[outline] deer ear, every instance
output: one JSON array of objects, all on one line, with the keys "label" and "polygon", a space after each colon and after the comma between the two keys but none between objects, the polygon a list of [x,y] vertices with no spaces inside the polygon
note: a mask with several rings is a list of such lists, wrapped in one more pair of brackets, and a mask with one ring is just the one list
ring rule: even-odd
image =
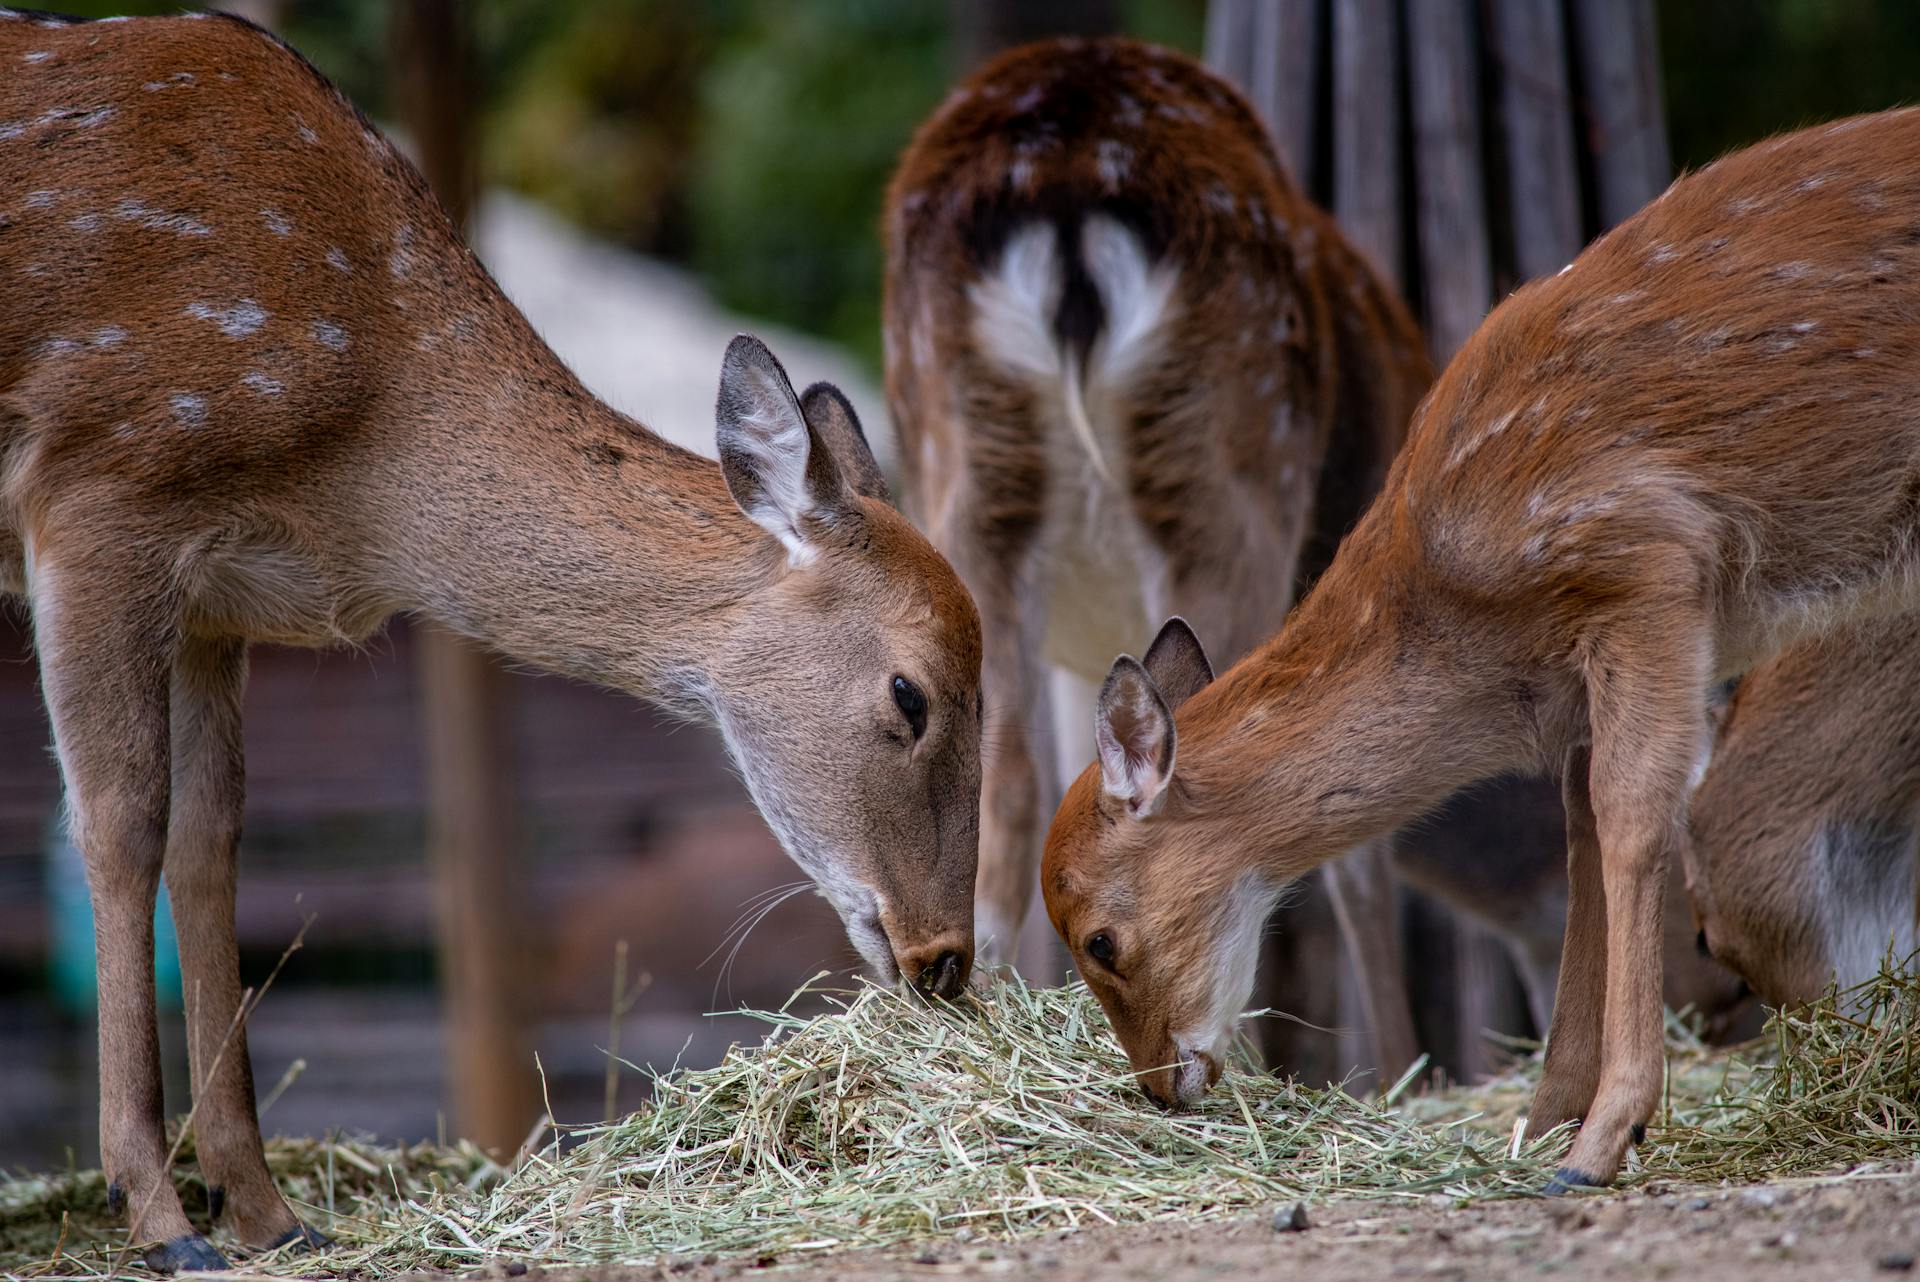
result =
[{"label": "deer ear", "polygon": [[836,386],[818,381],[803,393],[800,402],[804,416],[815,437],[831,453],[847,483],[855,493],[892,504],[888,486],[850,401]]},{"label": "deer ear", "polygon": [[1172,713],[1147,669],[1129,655],[1117,658],[1101,689],[1096,708],[1095,736],[1105,793],[1121,803],[1131,817],[1145,818],[1158,812],[1173,774],[1175,754],[1175,727]]},{"label": "deer ear", "polygon": [[1147,650],[1141,663],[1172,709],[1176,710],[1201,689],[1212,682],[1215,674],[1197,637],[1188,623],[1181,616],[1172,616],[1166,622]]},{"label": "deer ear", "polygon": [[730,343],[723,362],[716,411],[718,456],[727,488],[742,512],[780,540],[795,561],[811,557],[810,523],[830,521],[848,505],[848,488],[832,452],[816,438],[782,367],[762,342],[744,333]]}]

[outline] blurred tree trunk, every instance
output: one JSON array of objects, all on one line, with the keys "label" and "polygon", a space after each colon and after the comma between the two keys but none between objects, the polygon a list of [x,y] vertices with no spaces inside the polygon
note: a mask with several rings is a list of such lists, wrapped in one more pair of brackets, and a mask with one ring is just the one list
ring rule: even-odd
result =
[{"label": "blurred tree trunk", "polygon": [[1094,36],[1116,32],[1121,27],[1122,11],[1120,0],[950,0],[956,59],[961,71],[970,70],[1002,49],[1040,39],[1062,35]]},{"label": "blurred tree trunk", "polygon": [[[428,839],[436,894],[437,948],[452,1095],[452,1131],[501,1156],[512,1157],[536,1116],[537,1098],[527,1055],[517,942],[527,931],[519,865],[519,817],[514,795],[510,736],[501,670],[469,642],[436,627],[420,624],[414,631],[420,681],[429,806]],[[462,0],[402,0],[391,9],[395,105],[412,140],[420,168],[457,227],[467,229],[477,186],[472,105],[475,91],[468,15]]]}]

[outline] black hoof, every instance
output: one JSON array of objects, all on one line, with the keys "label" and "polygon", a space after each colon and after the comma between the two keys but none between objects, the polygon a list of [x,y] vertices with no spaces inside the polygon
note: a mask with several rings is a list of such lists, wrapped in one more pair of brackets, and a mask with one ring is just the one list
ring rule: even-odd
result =
[{"label": "black hoof", "polygon": [[1630,1129],[1631,1143],[1636,1146],[1644,1145],[1646,1137],[1646,1126],[1641,1123],[1635,1123]]},{"label": "black hoof", "polygon": [[1562,1167],[1557,1169],[1554,1175],[1542,1191],[1543,1196],[1554,1197],[1561,1196],[1579,1191],[1604,1187],[1603,1182],[1594,1176],[1570,1167]]},{"label": "black hoof", "polygon": [[301,1249],[307,1251],[321,1251],[332,1245],[332,1240],[324,1234],[301,1222],[285,1232],[270,1243],[268,1249],[277,1249],[297,1242]]},{"label": "black hoof", "polygon": [[189,1233],[175,1238],[149,1250],[144,1257],[148,1266],[158,1272],[166,1273],[226,1270],[229,1266],[227,1261],[201,1234]]}]

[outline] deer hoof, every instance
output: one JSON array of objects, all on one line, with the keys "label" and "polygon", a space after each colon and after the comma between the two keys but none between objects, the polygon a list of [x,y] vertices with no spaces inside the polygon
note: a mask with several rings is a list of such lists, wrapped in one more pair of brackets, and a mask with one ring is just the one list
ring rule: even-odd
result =
[{"label": "deer hoof", "polygon": [[326,1235],[302,1222],[299,1222],[271,1242],[268,1249],[276,1249],[291,1244],[298,1243],[303,1251],[321,1251],[332,1245],[332,1240]]},{"label": "deer hoof", "polygon": [[144,1258],[149,1267],[160,1273],[217,1271],[229,1269],[228,1261],[200,1234],[189,1232],[148,1250]]},{"label": "deer hoof", "polygon": [[1605,1181],[1575,1168],[1559,1167],[1542,1191],[1542,1196],[1557,1197],[1580,1191],[1604,1187]]}]

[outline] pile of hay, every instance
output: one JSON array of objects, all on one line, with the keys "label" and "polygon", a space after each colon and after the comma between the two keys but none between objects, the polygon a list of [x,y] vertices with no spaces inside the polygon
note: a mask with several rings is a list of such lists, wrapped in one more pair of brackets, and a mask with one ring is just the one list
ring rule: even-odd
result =
[{"label": "pile of hay", "polygon": [[[1414,1100],[1371,1102],[1233,1068],[1199,1111],[1168,1114],[1141,1096],[1097,1006],[1082,986],[1039,990],[1004,981],[937,1008],[870,986],[814,1020],[770,1012],[765,1043],[732,1051],[718,1067],[659,1076],[650,1106],[615,1124],[578,1129],[505,1173],[472,1150],[275,1142],[272,1161],[294,1200],[340,1244],[323,1259],[256,1257],[254,1272],[387,1275],[419,1268],[467,1268],[492,1261],[586,1264],[708,1252],[770,1257],[943,1238],[1007,1238],[1080,1225],[1221,1217],[1300,1198],[1494,1198],[1536,1191],[1566,1144],[1564,1131],[1516,1150],[1510,1137],[1537,1070],[1537,1057],[1491,1085]],[[1920,1157],[1920,978],[1887,973],[1863,988],[1776,1021],[1762,1043],[1714,1054],[1682,1037],[1671,1049],[1670,1096],[1625,1182],[1752,1180]],[[97,1173],[0,1183],[0,1273],[98,1277],[117,1248]]]}]

